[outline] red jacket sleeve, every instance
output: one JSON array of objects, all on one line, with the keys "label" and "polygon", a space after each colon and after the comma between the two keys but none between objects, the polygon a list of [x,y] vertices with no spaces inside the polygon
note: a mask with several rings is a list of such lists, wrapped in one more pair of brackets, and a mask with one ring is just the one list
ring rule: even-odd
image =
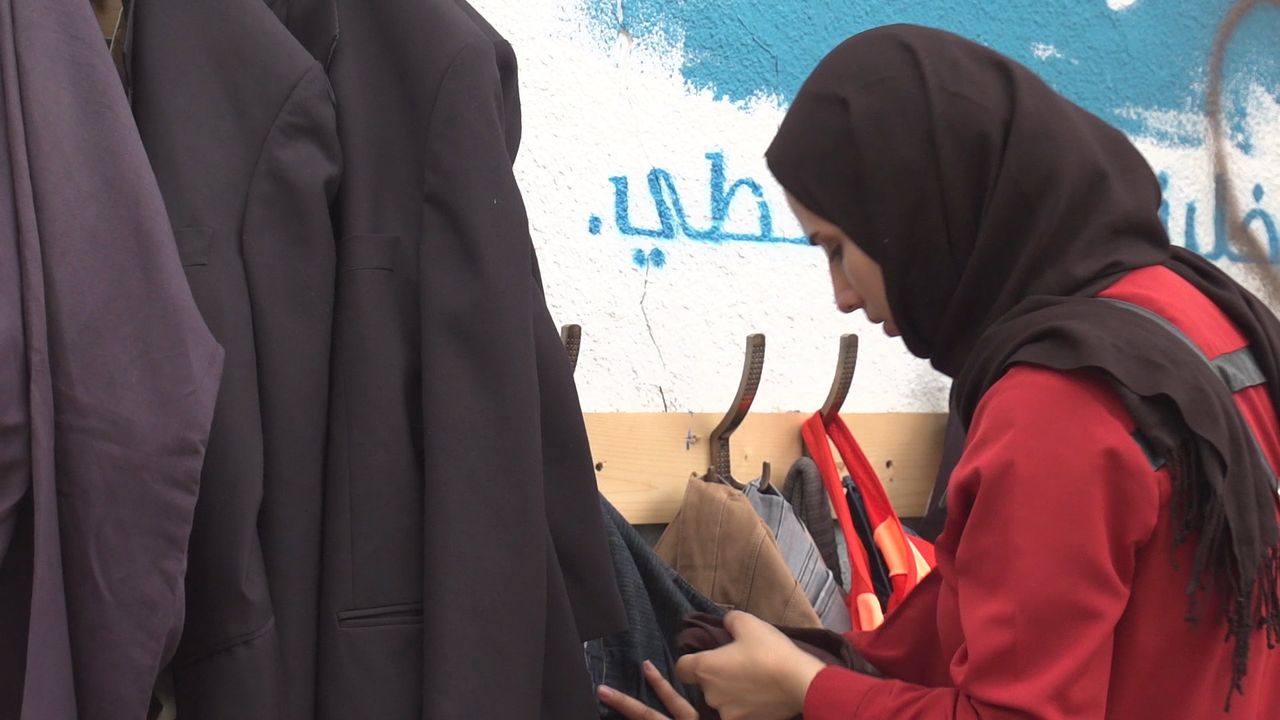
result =
[{"label": "red jacket sleeve", "polygon": [[941,577],[939,572],[931,572],[907,596],[900,606],[888,615],[881,627],[868,631],[852,631],[845,636],[859,653],[883,674],[897,679],[933,687],[951,685],[949,657],[944,654],[938,638],[937,614]]},{"label": "red jacket sleeve", "polygon": [[986,394],[974,418],[966,451],[953,476],[948,499],[951,517],[939,545],[939,574],[954,588],[954,610],[940,606],[939,627],[956,623],[963,640],[950,658],[950,686],[931,688],[902,681],[871,678],[833,667],[820,673],[809,688],[804,715],[807,720],[974,719],[1094,720],[1104,716],[1110,678],[1114,629],[1126,607],[1138,548],[1152,535],[1161,498],[1155,474],[1131,435],[1132,421],[1108,385],[1092,375],[1021,366],[1013,369]]}]

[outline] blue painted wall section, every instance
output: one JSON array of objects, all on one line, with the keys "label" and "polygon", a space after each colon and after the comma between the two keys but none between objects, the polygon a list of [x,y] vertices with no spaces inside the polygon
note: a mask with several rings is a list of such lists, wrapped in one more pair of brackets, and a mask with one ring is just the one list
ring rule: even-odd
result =
[{"label": "blue painted wall section", "polygon": [[[1139,0],[1123,10],[1111,10],[1104,0],[1007,0],[997,3],[968,0],[621,0],[621,15],[617,0],[590,0],[586,15],[603,40],[625,31],[640,39],[658,33],[683,40],[684,78],[694,87],[711,90],[720,99],[741,102],[765,92],[789,103],[814,65],[836,44],[865,29],[897,21],[941,27],[982,42],[1026,64],[1062,93],[1128,133],[1180,146],[1197,147],[1207,140],[1199,129],[1149,125],[1136,110],[1204,114],[1208,64],[1216,33],[1234,0]],[[806,244],[808,240],[776,233],[774,213],[758,180],[748,177],[731,180],[723,151],[707,151],[707,188],[678,187],[676,176],[663,167],[652,167],[640,183],[621,175],[608,178],[615,192],[612,224],[598,214],[588,218],[588,232],[598,236],[608,227],[627,238],[644,238],[648,244],[670,241]],[[1233,143],[1247,154],[1253,150],[1246,115],[1246,95],[1258,86],[1280,100],[1280,2],[1255,8],[1229,43],[1224,70],[1224,107]],[[1222,178],[1215,178],[1213,196],[1186,201],[1181,226],[1171,228],[1169,200],[1163,202],[1159,213],[1173,240],[1215,261],[1244,262],[1230,244]],[[1280,264],[1280,234],[1275,217],[1262,206],[1272,200],[1262,183],[1249,183],[1253,203],[1240,222],[1267,246],[1270,263]],[[683,200],[692,192],[708,192],[709,220],[703,225],[691,218]],[[652,247],[633,250],[633,263],[640,268],[662,268],[668,253]],[[632,209],[652,202],[657,224],[647,227],[632,220]],[[1164,171],[1157,173],[1167,196],[1174,180]],[[754,227],[751,232],[727,231],[729,225]]]},{"label": "blue painted wall section", "polygon": [[[847,37],[878,25],[905,22],[947,29],[986,44],[1028,65],[1065,95],[1131,134],[1195,146],[1204,140],[1197,134],[1149,124],[1124,109],[1203,113],[1206,71],[1215,33],[1233,0],[1141,0],[1122,10],[1111,10],[1103,0],[1006,0],[996,3],[979,0],[623,0],[620,23],[616,0],[590,0],[587,17],[603,40],[610,42],[623,30],[640,39],[658,32],[684,41],[684,77],[695,87],[707,89],[728,100],[743,101],[763,91],[790,101],[811,69],[825,53]],[[1227,53],[1224,107],[1237,144],[1247,150],[1251,144],[1244,121],[1246,95],[1251,85],[1261,86],[1280,99],[1280,5],[1265,5],[1254,10],[1234,38]]]}]

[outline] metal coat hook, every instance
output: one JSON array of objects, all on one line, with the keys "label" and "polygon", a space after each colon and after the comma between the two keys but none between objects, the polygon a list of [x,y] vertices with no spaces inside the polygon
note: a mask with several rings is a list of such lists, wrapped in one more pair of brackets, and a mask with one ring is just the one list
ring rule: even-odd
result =
[{"label": "metal coat hook", "polygon": [[850,390],[857,362],[858,346],[858,336],[854,334],[846,334],[841,337],[836,372],[829,394],[820,411],[821,416],[824,421],[831,419],[840,412]]},{"label": "metal coat hook", "polygon": [[576,324],[569,324],[561,327],[561,339],[569,358],[571,373],[575,371],[580,351],[582,330],[580,325]]},{"label": "metal coat hook", "polygon": [[728,482],[731,478],[730,437],[746,417],[755,398],[762,375],[765,351],[765,336],[761,334],[753,334],[747,337],[745,356],[741,379],[734,401],[726,415],[710,435],[710,468],[709,473],[713,478]]}]

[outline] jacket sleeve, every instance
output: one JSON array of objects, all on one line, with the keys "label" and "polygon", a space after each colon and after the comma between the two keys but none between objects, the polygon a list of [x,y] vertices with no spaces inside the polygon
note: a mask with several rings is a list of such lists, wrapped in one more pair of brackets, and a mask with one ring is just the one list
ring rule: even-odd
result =
[{"label": "jacket sleeve", "polygon": [[[342,167],[333,94],[321,65],[312,64],[299,80],[282,107],[264,143],[251,182],[242,233],[243,250],[257,336],[264,339],[289,338],[282,346],[293,375],[308,379],[326,375],[333,310],[336,243],[329,211],[341,177]],[[258,358],[278,370],[275,357]],[[300,420],[305,424],[315,424],[309,411]],[[259,354],[264,346],[274,348],[272,342],[258,342]]]},{"label": "jacket sleeve", "polygon": [[[288,428],[288,437],[282,435],[266,446],[266,474],[273,479],[273,486],[265,488],[263,523],[269,528],[279,525],[290,529],[291,536],[319,538],[319,479],[323,474],[325,426],[333,318],[336,247],[330,209],[342,172],[333,95],[321,65],[312,64],[296,85],[276,119],[255,168],[242,233],[243,250],[256,343],[259,383],[271,385],[261,391],[262,411],[274,428]],[[319,552],[313,547],[299,547],[283,553],[291,561]],[[301,533],[300,524],[311,526]]]},{"label": "jacket sleeve", "polygon": [[896,680],[875,679],[832,667],[821,672],[809,687],[804,715],[808,720],[916,718],[1082,720],[1104,716],[1112,661],[1113,631],[1127,605],[1137,550],[1153,533],[1160,501],[1156,475],[1130,436],[1132,421],[1110,389],[1094,376],[1021,366],[1011,371],[985,396],[972,423],[969,445],[953,476],[949,511],[966,522],[949,524],[942,541],[956,544],[954,560],[940,556],[939,572],[953,584],[964,641],[950,660],[950,686],[933,688]]},{"label": "jacket sleeve", "polygon": [[275,626],[282,655],[294,659],[281,669],[290,686],[307,687],[314,672],[318,603],[314,596],[320,584],[322,504],[335,284],[336,245],[329,211],[342,171],[334,98],[322,66],[311,62],[283,105],[263,145],[251,183],[242,232],[242,249],[252,315],[260,410],[264,426],[262,495],[257,520],[259,547],[275,610]]},{"label": "jacket sleeve", "polygon": [[[550,373],[571,384],[562,347],[546,347],[555,336],[535,282],[534,257],[524,206],[512,169],[503,87],[492,40],[483,35],[462,47],[441,80],[429,126],[421,240],[418,249],[421,324],[422,404],[426,548],[450,548],[451,558],[437,554],[426,557],[424,652],[430,672],[424,688],[429,717],[510,717],[510,707],[539,707],[539,699],[567,697],[585,714],[593,705],[589,685],[577,681],[582,665],[582,645],[570,593],[584,582],[615,587],[593,474],[577,474],[585,482],[568,485],[557,469],[591,469],[583,433],[579,438],[581,457],[569,462],[555,453],[572,450],[543,444],[547,432],[581,433],[581,414],[575,401],[563,398],[558,416],[543,415],[563,385],[550,383]],[[584,505],[576,543],[598,560],[593,567],[574,570],[560,553],[559,503]],[[502,648],[505,666],[544,672],[481,673],[492,660],[493,648]],[[511,641],[540,632],[544,642]],[[547,686],[547,682],[572,682],[571,689]],[[571,716],[545,710],[543,716]]]},{"label": "jacket sleeve", "polygon": [[938,640],[937,625],[937,608],[942,575],[934,570],[922,580],[895,610],[886,617],[884,624],[874,630],[849,632],[845,635],[855,650],[883,675],[928,686],[945,686],[950,684],[949,658],[944,656]]}]

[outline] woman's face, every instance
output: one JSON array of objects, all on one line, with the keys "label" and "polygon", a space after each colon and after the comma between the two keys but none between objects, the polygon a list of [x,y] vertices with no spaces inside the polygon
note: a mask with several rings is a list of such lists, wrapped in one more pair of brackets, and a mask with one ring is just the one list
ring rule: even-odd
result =
[{"label": "woman's face", "polygon": [[865,310],[869,321],[882,325],[886,334],[895,337],[900,334],[891,314],[885,290],[883,273],[880,265],[858,247],[840,228],[809,210],[788,193],[786,199],[812,244],[823,249],[828,258],[835,302],[840,312],[851,313],[860,309]]}]

